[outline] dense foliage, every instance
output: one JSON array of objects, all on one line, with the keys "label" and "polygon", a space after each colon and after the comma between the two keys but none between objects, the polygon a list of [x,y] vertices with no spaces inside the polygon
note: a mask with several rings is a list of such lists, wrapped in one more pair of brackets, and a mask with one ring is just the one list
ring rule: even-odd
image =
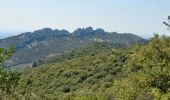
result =
[{"label": "dense foliage", "polygon": [[[19,85],[17,88],[18,98],[29,100],[64,100],[169,100],[170,98],[170,37],[155,35],[155,37],[150,39],[149,43],[142,45],[135,45],[132,47],[120,49],[114,49],[106,44],[100,43],[78,49],[49,60],[39,66],[31,68],[25,69],[22,73],[21,78],[19,81]],[[93,52],[97,50],[99,52]]]},{"label": "dense foliage", "polygon": [[129,55],[126,66],[123,71],[126,77],[122,78],[121,79],[121,80],[115,82],[113,87],[113,91],[114,89],[120,93],[118,94],[113,93],[115,97],[119,98],[120,99],[138,99],[136,100],[143,99],[141,100],[146,99],[151,100],[149,99],[162,100],[169,100],[170,98],[170,50],[170,38],[165,36],[159,37],[159,35],[155,35],[155,37],[151,39],[149,43],[148,44],[144,46],[138,47],[137,51],[135,52],[131,55]]},{"label": "dense foliage", "polygon": [[19,73],[7,70],[4,69],[4,65],[3,64],[6,60],[10,58],[14,52],[14,51],[13,47],[8,48],[10,49],[4,49],[0,48],[0,99],[9,99],[15,97],[16,93],[15,88],[18,84],[19,77],[20,75]]}]

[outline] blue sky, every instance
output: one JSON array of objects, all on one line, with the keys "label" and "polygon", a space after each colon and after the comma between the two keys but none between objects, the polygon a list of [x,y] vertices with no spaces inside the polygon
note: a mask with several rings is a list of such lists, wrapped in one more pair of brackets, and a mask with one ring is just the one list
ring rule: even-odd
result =
[{"label": "blue sky", "polygon": [[11,35],[17,34],[28,31],[32,31],[43,28],[47,27],[55,29],[66,29],[72,31],[79,27],[86,27],[91,26],[95,28],[102,28],[108,31],[114,31],[124,33],[124,32],[129,33],[133,33],[145,37],[149,37],[153,35],[153,33],[168,34],[168,32],[162,22],[166,20],[168,15],[170,15],[170,0],[0,0],[0,39]]}]

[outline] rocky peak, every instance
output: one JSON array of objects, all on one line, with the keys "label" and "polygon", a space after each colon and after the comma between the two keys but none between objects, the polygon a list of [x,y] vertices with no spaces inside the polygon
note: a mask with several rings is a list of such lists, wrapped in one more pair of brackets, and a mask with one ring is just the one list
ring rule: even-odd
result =
[{"label": "rocky peak", "polygon": [[72,33],[76,36],[83,36],[88,34],[94,31],[92,27],[88,27],[86,28],[79,28]]}]

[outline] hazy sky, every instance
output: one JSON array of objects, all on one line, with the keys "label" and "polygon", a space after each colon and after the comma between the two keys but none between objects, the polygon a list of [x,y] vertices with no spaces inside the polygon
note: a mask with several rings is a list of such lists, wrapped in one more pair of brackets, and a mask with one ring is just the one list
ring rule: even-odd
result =
[{"label": "hazy sky", "polygon": [[115,31],[123,33],[124,32],[133,33],[145,37],[153,36],[151,35],[158,32],[162,34],[167,34],[168,32],[162,22],[166,20],[168,15],[170,15],[170,0],[0,0],[0,38],[19,33],[27,31],[31,31],[47,27],[55,29],[66,29],[72,31],[79,27],[86,27],[91,26],[95,28],[102,28],[108,31]]}]

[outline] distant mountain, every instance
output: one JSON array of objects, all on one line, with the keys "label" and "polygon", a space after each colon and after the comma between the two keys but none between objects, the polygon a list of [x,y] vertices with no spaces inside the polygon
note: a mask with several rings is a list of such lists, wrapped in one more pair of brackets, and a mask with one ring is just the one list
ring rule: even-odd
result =
[{"label": "distant mountain", "polygon": [[91,26],[86,28],[79,28],[73,32],[71,33],[66,30],[56,30],[58,29],[53,30],[49,28],[45,28],[41,30],[38,30],[33,32],[29,32],[23,33],[19,35],[14,36],[3,39],[0,40],[0,47],[6,48],[10,46],[10,45],[14,45],[16,48],[16,52],[11,60],[8,62],[11,66],[20,64],[31,63],[43,58],[60,54],[69,51],[73,50],[73,49],[81,47],[81,46],[96,42],[106,42],[115,44],[119,44],[120,46],[125,45],[130,45],[136,43],[142,43],[146,42],[146,40],[138,36],[128,33],[121,34],[114,32],[107,32],[102,29],[98,29],[94,30]]}]

